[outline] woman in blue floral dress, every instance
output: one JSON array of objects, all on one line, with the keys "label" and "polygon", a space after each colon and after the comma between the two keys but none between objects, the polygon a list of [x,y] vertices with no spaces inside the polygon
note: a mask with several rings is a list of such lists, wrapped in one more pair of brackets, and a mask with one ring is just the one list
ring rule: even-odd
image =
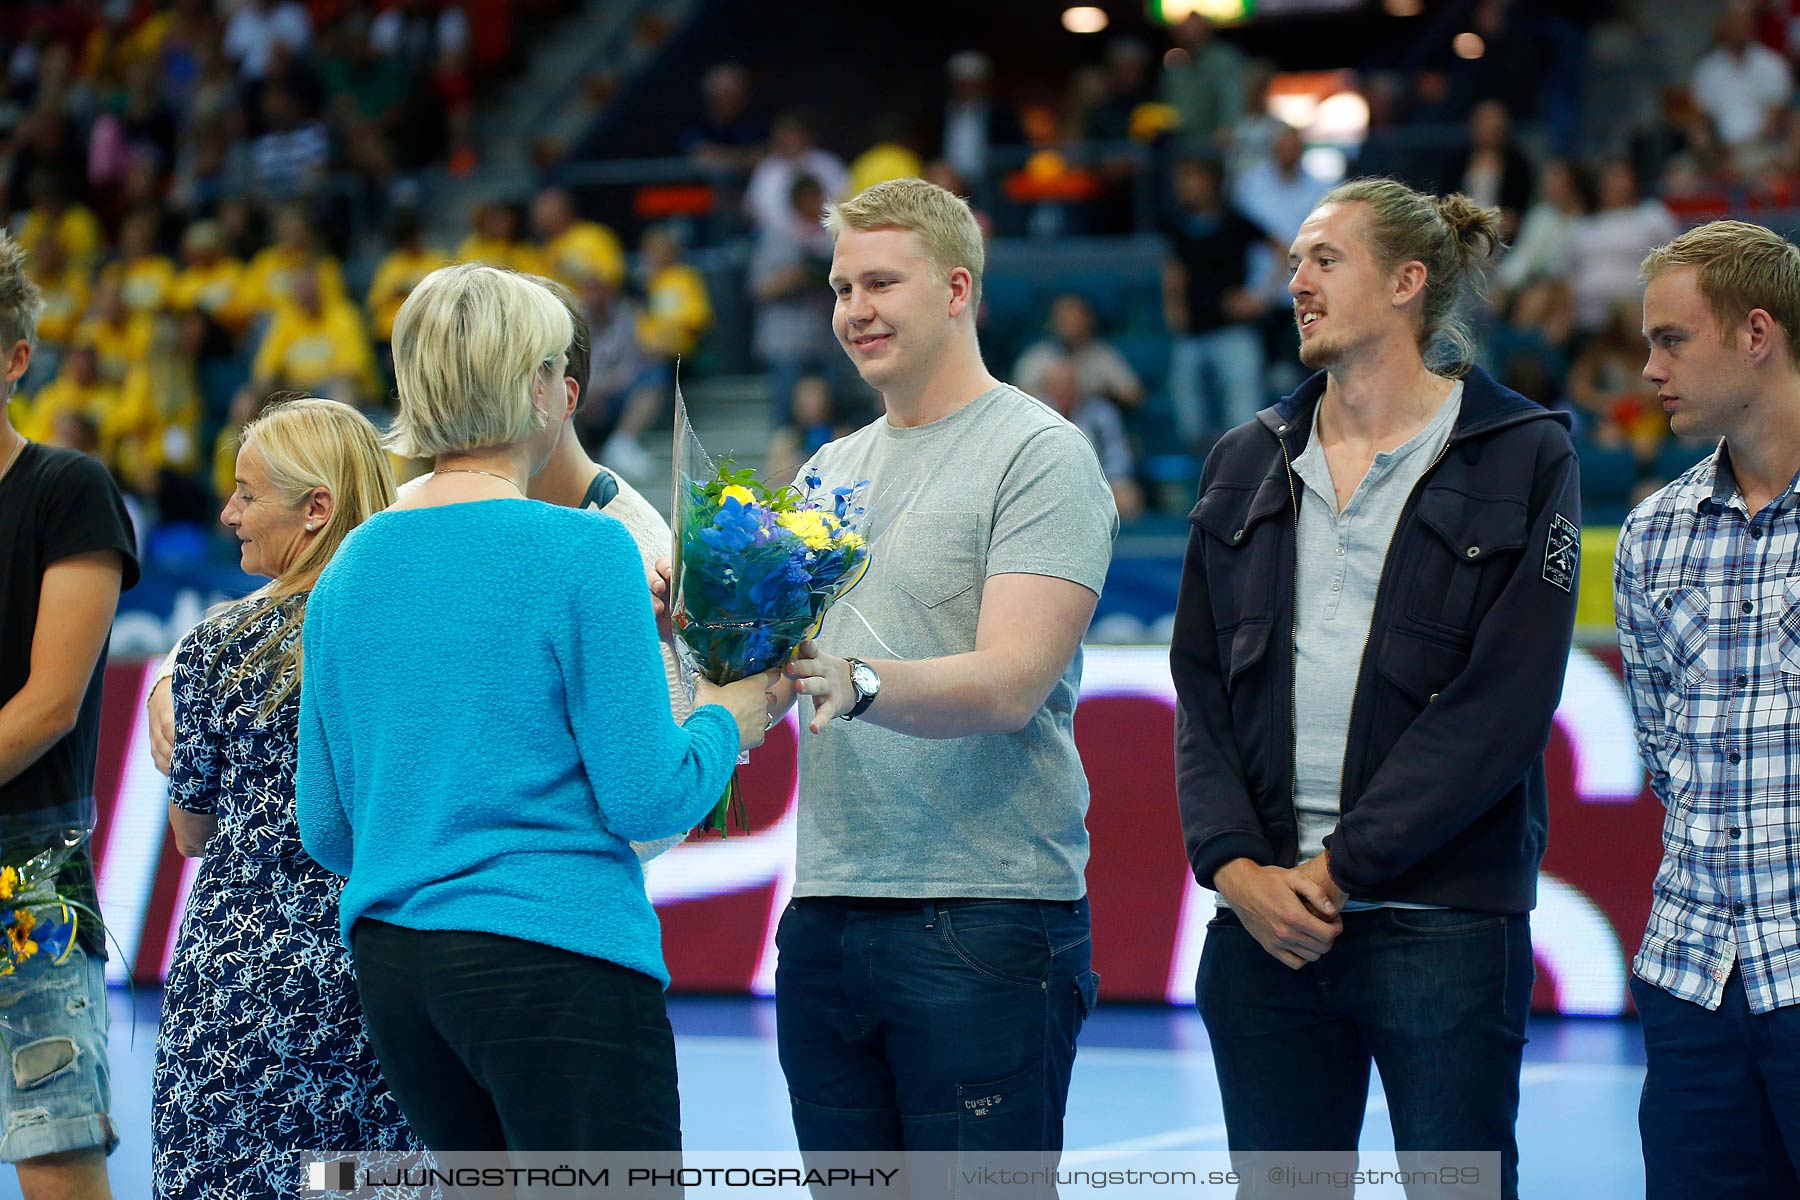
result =
[{"label": "woman in blue floral dress", "polygon": [[310,398],[272,408],[245,430],[237,464],[238,486],[221,517],[241,543],[242,567],[272,583],[198,625],[179,649],[172,683],[177,733],[171,773],[171,824],[184,855],[205,854],[190,896],[165,994],[153,1085],[153,1177],[157,1196],[166,1200],[257,1200],[298,1195],[307,1177],[300,1150],[421,1150],[378,1070],[339,926],[341,878],[312,861],[302,848],[294,814],[300,635],[308,591],[350,529],[394,499],[391,475],[373,429],[353,408]]}]

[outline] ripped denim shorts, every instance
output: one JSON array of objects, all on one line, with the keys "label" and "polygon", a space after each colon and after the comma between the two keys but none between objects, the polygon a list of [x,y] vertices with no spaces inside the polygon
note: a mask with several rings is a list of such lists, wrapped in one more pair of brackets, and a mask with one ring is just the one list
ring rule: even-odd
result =
[{"label": "ripped denim shorts", "polygon": [[110,1117],[110,1076],[107,1055],[108,1008],[103,961],[91,957],[77,944],[59,964],[40,954],[0,980],[0,1038],[4,1039],[0,1078],[0,1161],[13,1162],[79,1149],[102,1148],[109,1155],[120,1141]]}]

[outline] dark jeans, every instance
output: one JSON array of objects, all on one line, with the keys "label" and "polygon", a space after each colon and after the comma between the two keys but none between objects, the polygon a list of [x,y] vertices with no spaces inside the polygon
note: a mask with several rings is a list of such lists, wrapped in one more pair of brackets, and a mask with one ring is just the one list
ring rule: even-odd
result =
[{"label": "dark jeans", "polygon": [[799,1146],[804,1151],[1060,1151],[1064,1113],[1079,1029],[1094,1003],[1098,978],[1091,970],[1088,902],[993,900],[885,901],[798,899],[789,904],[778,929],[777,1019],[780,1060],[788,1085]]},{"label": "dark jeans", "polygon": [[647,975],[592,957],[500,935],[455,931],[416,931],[363,917],[352,929],[353,959],[359,992],[380,1066],[407,1119],[431,1149],[447,1151],[678,1151],[681,1137],[674,1042],[660,983]]},{"label": "dark jeans", "polygon": [[1789,1200],[1800,1195],[1795,1173],[1800,1170],[1800,1008],[1787,1007],[1756,1015],[1750,1011],[1740,972],[1732,969],[1719,1008],[1712,1012],[1634,977],[1629,985],[1642,1022],[1648,1064],[1639,1112],[1648,1200]]},{"label": "dark jeans", "polygon": [[[1500,1151],[1504,1200],[1516,1199],[1518,1154],[1515,1133],[1524,1033],[1534,977],[1528,918],[1453,910],[1376,909],[1345,914],[1343,931],[1324,958],[1293,971],[1268,954],[1226,909],[1209,927],[1197,979],[1197,1002],[1211,1041],[1232,1151],[1331,1151],[1353,1163],[1367,1104],[1371,1062],[1380,1071],[1401,1165],[1428,1168],[1432,1151]],[[1450,1194],[1407,1187],[1409,1198]],[[1239,1196],[1263,1195],[1248,1184]]]}]

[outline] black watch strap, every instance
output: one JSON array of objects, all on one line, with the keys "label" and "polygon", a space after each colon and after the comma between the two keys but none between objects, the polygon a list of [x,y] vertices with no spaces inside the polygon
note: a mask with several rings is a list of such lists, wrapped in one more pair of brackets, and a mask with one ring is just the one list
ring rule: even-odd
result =
[{"label": "black watch strap", "polygon": [[[876,699],[876,693],[863,693],[858,689],[858,699],[855,705],[847,712],[840,715],[840,719],[848,721],[853,720],[862,715]],[[846,660],[852,664],[853,671],[856,666],[865,665],[860,660],[852,658]],[[854,687],[854,673],[852,677]]]}]

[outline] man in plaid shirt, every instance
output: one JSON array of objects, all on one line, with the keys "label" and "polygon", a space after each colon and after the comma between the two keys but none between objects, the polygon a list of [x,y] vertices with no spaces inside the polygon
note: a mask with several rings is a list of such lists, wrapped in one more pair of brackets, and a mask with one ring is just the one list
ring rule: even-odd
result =
[{"label": "man in plaid shirt", "polygon": [[1643,327],[1650,349],[1643,376],[1654,385],[1676,435],[1719,440],[1715,452],[1634,509],[1621,531],[1614,577],[1617,620],[1641,756],[1667,812],[1652,912],[1631,981],[1649,1056],[1640,1116],[1649,1198],[1800,1197],[1794,1165],[1800,1156],[1800,642],[1800,250],[1767,228],[1723,220],[1696,228],[1648,255]]}]

